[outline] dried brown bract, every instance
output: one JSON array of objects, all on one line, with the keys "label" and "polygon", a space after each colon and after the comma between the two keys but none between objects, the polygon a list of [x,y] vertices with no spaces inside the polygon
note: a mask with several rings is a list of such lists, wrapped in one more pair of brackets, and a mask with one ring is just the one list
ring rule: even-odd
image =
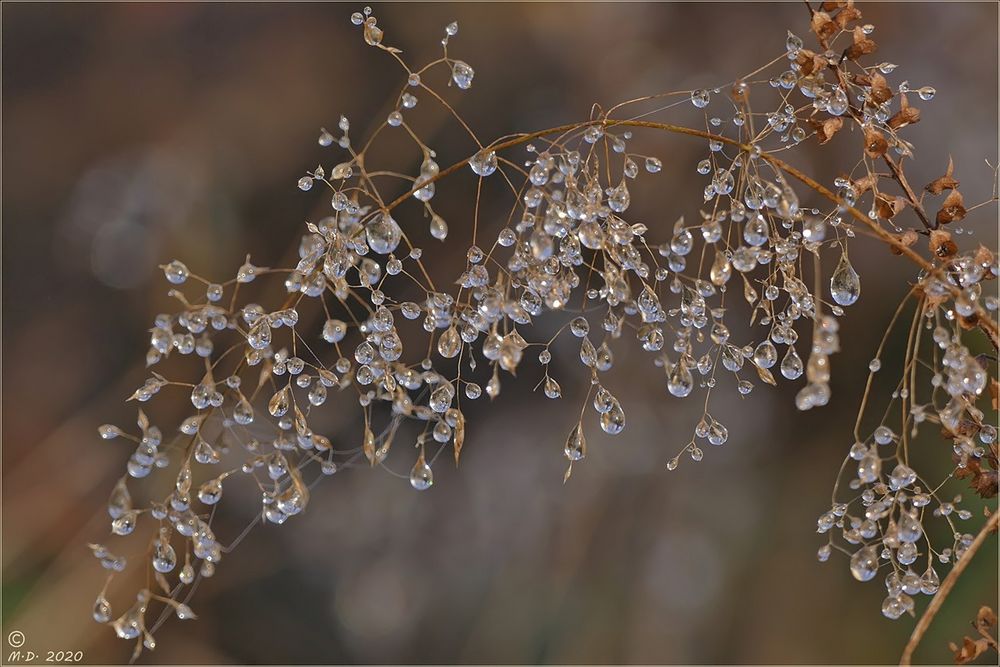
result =
[{"label": "dried brown bract", "polygon": [[964,198],[958,189],[952,189],[944,201],[941,208],[936,215],[936,221],[938,225],[944,225],[960,221],[966,217],[966,210],[964,206]]},{"label": "dried brown bract", "polygon": [[868,37],[863,27],[858,26],[853,29],[853,44],[846,50],[845,55],[849,60],[858,60],[860,57],[874,53],[877,49],[876,43]]},{"label": "dried brown bract", "polygon": [[873,158],[883,156],[888,150],[888,142],[883,133],[873,128],[866,128],[864,136],[864,150],[866,155]]},{"label": "dried brown bract", "polygon": [[910,106],[907,95],[903,94],[900,97],[900,110],[888,120],[888,126],[895,130],[920,121],[920,109]]},{"label": "dried brown bract", "polygon": [[959,183],[953,176],[954,166],[953,161],[950,157],[948,167],[944,175],[927,184],[925,190],[934,195],[939,195],[946,190],[952,190],[958,187]]},{"label": "dried brown bract", "polygon": [[997,617],[991,607],[984,606],[979,609],[976,619],[971,623],[979,636],[974,638],[965,635],[960,646],[952,642],[947,646],[953,653],[954,664],[961,665],[970,663],[989,652],[996,653],[1000,651],[1000,647],[992,629],[997,625]]},{"label": "dried brown bract", "polygon": [[941,258],[951,257],[957,253],[958,247],[949,232],[942,230],[932,230],[929,235],[929,248],[934,255]]},{"label": "dried brown bract", "polygon": [[843,119],[838,117],[824,119],[823,121],[814,121],[819,142],[821,145],[827,143],[837,132],[843,128]]},{"label": "dried brown bract", "polygon": [[894,235],[894,237],[897,241],[897,245],[890,245],[889,250],[896,255],[902,255],[903,251],[899,246],[910,247],[914,245],[919,240],[920,236],[915,230],[909,229]]}]

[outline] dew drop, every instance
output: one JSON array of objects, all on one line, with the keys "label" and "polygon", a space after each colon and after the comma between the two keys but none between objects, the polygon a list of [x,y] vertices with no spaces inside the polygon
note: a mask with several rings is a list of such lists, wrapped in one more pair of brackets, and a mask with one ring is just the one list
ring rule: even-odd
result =
[{"label": "dew drop", "polygon": [[583,459],[586,454],[586,439],[583,433],[582,423],[578,423],[571,432],[564,447],[564,456],[571,461],[577,461]]},{"label": "dew drop", "polygon": [[431,468],[426,462],[422,452],[418,458],[410,473],[409,480],[412,487],[418,491],[422,491],[431,487],[433,483],[433,474]]},{"label": "dew drop", "polygon": [[93,609],[93,617],[95,621],[102,624],[110,621],[112,614],[112,609],[110,604],[103,594],[96,599]]},{"label": "dew drop", "polygon": [[875,577],[878,567],[878,555],[874,546],[868,546],[862,548],[851,557],[850,564],[850,570],[852,575],[859,581],[868,581]]},{"label": "dew drop", "polygon": [[465,90],[471,87],[474,76],[474,72],[473,68],[463,61],[458,60],[453,62],[452,67],[452,79],[459,88]]},{"label": "dew drop", "polygon": [[849,306],[856,302],[860,296],[861,288],[859,276],[851,264],[846,253],[843,253],[839,262],[830,280],[831,295],[837,304],[843,306]]},{"label": "dew drop", "polygon": [[625,415],[620,403],[617,399],[613,399],[609,410],[601,414],[600,421],[602,429],[606,433],[610,435],[617,435],[624,429],[625,423]]},{"label": "dew drop", "polygon": [[793,346],[790,345],[781,363],[780,368],[781,374],[787,379],[792,380],[796,379],[802,375],[804,368],[803,362],[795,350]]}]

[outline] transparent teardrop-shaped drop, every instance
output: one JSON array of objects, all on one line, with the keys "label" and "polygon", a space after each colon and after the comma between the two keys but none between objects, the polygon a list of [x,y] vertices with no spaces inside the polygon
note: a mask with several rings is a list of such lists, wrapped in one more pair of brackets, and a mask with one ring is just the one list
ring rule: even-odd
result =
[{"label": "transparent teardrop-shaped drop", "polygon": [[561,388],[558,382],[553,377],[546,377],[544,385],[544,392],[546,396],[551,399],[555,399],[561,397]]},{"label": "transparent teardrop-shaped drop", "polygon": [[116,519],[132,509],[132,500],[126,484],[124,476],[116,483],[108,502],[108,511],[109,515],[112,519]]},{"label": "transparent teardrop-shaped drop", "polygon": [[601,414],[600,421],[602,429],[606,433],[610,435],[617,435],[624,429],[625,423],[625,415],[619,401],[616,398],[612,403],[610,410]]},{"label": "transparent teardrop-shaped drop", "polygon": [[454,397],[454,389],[450,383],[445,382],[431,393],[429,400],[429,405],[434,412],[442,414],[448,409]]},{"label": "transparent teardrop-shaped drop", "polygon": [[178,619],[185,620],[197,618],[197,617],[188,605],[183,603],[178,603],[175,607],[175,613]]},{"label": "transparent teardrop-shaped drop", "polygon": [[613,211],[617,213],[622,213],[627,209],[630,203],[630,195],[624,178],[619,185],[611,191],[608,197],[608,206]]},{"label": "transparent teardrop-shaped drop", "polygon": [[102,593],[95,601],[93,609],[93,617],[96,622],[101,623],[106,623],[110,621],[112,614],[112,609],[110,603]]},{"label": "transparent teardrop-shaped drop", "polygon": [[459,88],[465,90],[471,87],[474,76],[474,72],[473,68],[463,61],[457,60],[452,63],[452,79]]},{"label": "transparent teardrop-shaped drop", "polygon": [[827,109],[833,116],[842,116],[848,109],[849,105],[849,101],[845,92],[841,87],[837,86],[830,97]]},{"label": "transparent teardrop-shaped drop", "polygon": [[335,319],[330,319],[325,322],[322,331],[322,336],[324,340],[330,343],[338,343],[345,337],[347,330],[347,326],[345,322]]},{"label": "transparent teardrop-shaped drop", "polygon": [[868,546],[862,548],[851,557],[850,564],[850,570],[852,575],[859,581],[868,581],[875,577],[878,567],[878,554],[874,546]]},{"label": "transparent teardrop-shaped drop", "polygon": [[426,462],[422,452],[418,458],[410,473],[409,479],[412,487],[417,490],[421,491],[430,488],[433,483],[433,474],[431,468]]},{"label": "transparent teardrop-shaped drop", "polygon": [[430,224],[430,233],[434,238],[442,241],[446,239],[449,230],[447,223],[440,215],[434,214],[431,219]]},{"label": "transparent teardrop-shaped drop", "polygon": [[940,585],[940,580],[939,576],[932,566],[928,565],[928,568],[921,577],[920,584],[920,591],[926,595],[932,595],[936,593]]},{"label": "transparent teardrop-shaped drop", "polygon": [[761,368],[767,369],[772,367],[777,361],[778,353],[774,345],[769,340],[765,340],[758,345],[755,349],[753,358],[756,365]]},{"label": "transparent teardrop-shaped drop", "polygon": [[398,246],[402,237],[402,230],[396,221],[387,212],[379,215],[366,226],[366,239],[371,250],[377,254],[384,255],[394,252]]},{"label": "transparent teardrop-shaped drop", "polygon": [[158,541],[155,546],[152,561],[152,565],[157,572],[163,573],[167,573],[173,570],[176,565],[176,556],[174,548],[168,543]]},{"label": "transparent teardrop-shaped drop", "polygon": [[498,374],[495,373],[487,383],[486,388],[486,393],[491,399],[495,399],[499,394],[501,390],[501,385]]},{"label": "transparent teardrop-shaped drop", "polygon": [[732,267],[725,253],[717,250],[714,261],[710,270],[710,279],[713,284],[720,287],[728,282],[732,275]]},{"label": "transparent teardrop-shaped drop", "polygon": [[271,344],[272,338],[272,331],[266,317],[261,317],[250,329],[247,335],[247,340],[251,347],[257,350],[265,349]]},{"label": "transparent teardrop-shaped drop", "polygon": [[582,427],[582,423],[578,423],[571,432],[564,447],[564,455],[571,461],[577,461],[583,459],[586,454],[586,441]]},{"label": "transparent teardrop-shaped drop", "polygon": [[174,260],[162,267],[166,278],[171,284],[181,284],[185,282],[190,274],[188,268],[181,262],[177,260]]},{"label": "transparent teardrop-shaped drop", "polygon": [[471,168],[478,176],[485,177],[490,175],[496,171],[497,165],[497,157],[495,151],[484,149],[471,158],[469,164]]},{"label": "transparent teardrop-shaped drop", "polygon": [[671,395],[682,398],[688,396],[691,392],[694,386],[694,379],[683,356],[673,367],[668,376],[667,388]]},{"label": "transparent teardrop-shaped drop", "polygon": [[801,376],[804,370],[804,365],[801,359],[795,350],[794,346],[790,345],[781,363],[780,368],[781,373],[786,379],[793,380]]},{"label": "transparent teardrop-shaped drop", "polygon": [[697,108],[703,108],[707,107],[710,101],[710,94],[708,90],[704,89],[699,89],[692,91],[690,98],[693,105]]},{"label": "transparent teardrop-shaped drop", "polygon": [[322,405],[327,400],[327,387],[321,382],[316,382],[310,390],[308,394],[308,399],[311,405],[316,406]]},{"label": "transparent teardrop-shaped drop", "polygon": [[614,360],[613,355],[610,348],[606,342],[604,342],[596,349],[596,369],[602,372],[606,372],[612,368]]},{"label": "transparent teardrop-shaped drop", "polygon": [[919,520],[907,512],[901,512],[897,527],[897,533],[899,540],[905,543],[915,543],[920,539],[923,533]]},{"label": "transparent teardrop-shaped drop", "polygon": [[457,328],[453,325],[446,330],[439,338],[437,347],[440,355],[446,358],[453,358],[459,354],[461,347],[461,340]]},{"label": "transparent teardrop-shaped drop", "polygon": [[198,495],[200,502],[207,505],[214,505],[220,501],[223,491],[222,483],[221,479],[217,478],[206,482],[199,488]]},{"label": "transparent teardrop-shaped drop", "polygon": [[240,399],[234,409],[233,416],[234,421],[241,425],[250,425],[254,420],[254,412],[252,407],[248,400],[243,396],[241,395]]},{"label": "transparent teardrop-shaped drop", "polygon": [[131,534],[135,529],[138,516],[137,511],[131,510],[124,513],[112,522],[112,532],[117,535],[122,536]]},{"label": "transparent teardrop-shaped drop", "polygon": [[203,439],[198,442],[195,448],[195,459],[198,463],[205,464],[214,464],[219,462],[220,458],[219,453],[214,450],[208,442]]},{"label": "transparent teardrop-shaped drop", "polygon": [[276,392],[269,401],[268,406],[268,410],[271,415],[275,417],[280,417],[287,413],[290,406],[289,391],[288,387],[286,386]]},{"label": "transparent teardrop-shaped drop", "polygon": [[717,446],[724,444],[728,439],[728,429],[720,422],[716,420],[713,420],[708,431],[708,439],[711,444]]},{"label": "transparent teardrop-shaped drop", "polygon": [[134,611],[130,611],[114,621],[113,626],[116,634],[119,638],[128,640],[137,638],[141,633],[140,625],[141,623],[141,618],[138,612]]},{"label": "transparent teardrop-shaped drop", "polygon": [[845,306],[851,305],[857,301],[861,292],[860,278],[844,252],[830,280],[830,286],[832,298],[838,305]]},{"label": "transparent teardrop-shaped drop", "polygon": [[194,580],[195,576],[195,572],[193,567],[190,563],[186,563],[179,574],[179,578],[182,583],[187,584],[191,584]]},{"label": "transparent teardrop-shaped drop", "polygon": [[580,353],[580,358],[583,364],[591,368],[596,367],[597,361],[597,352],[589,338],[584,338],[581,344]]},{"label": "transparent teardrop-shaped drop", "polygon": [[858,478],[863,483],[873,483],[878,481],[881,470],[881,460],[876,450],[873,446],[863,455],[858,464]]}]

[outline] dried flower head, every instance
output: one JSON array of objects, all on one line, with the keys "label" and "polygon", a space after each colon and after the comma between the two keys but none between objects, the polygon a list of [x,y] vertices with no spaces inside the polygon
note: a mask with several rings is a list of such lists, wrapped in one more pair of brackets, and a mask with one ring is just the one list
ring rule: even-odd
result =
[{"label": "dried flower head", "polygon": [[[585,386],[583,403],[570,407],[566,441],[553,447],[567,459],[566,480],[586,459],[588,410],[606,435],[626,431],[626,408],[615,393],[629,379],[615,376],[615,357],[626,345],[641,348],[664,381],[664,397],[697,398],[703,409],[685,442],[665,457],[670,471],[728,441],[731,432],[711,401],[719,390],[749,395],[759,384],[796,383],[796,405],[804,411],[829,402],[833,357],[840,349],[839,320],[862,295],[862,281],[848,255],[858,233],[874,237],[918,265],[920,272],[892,324],[914,303],[907,355],[887,413],[873,430],[861,431],[873,380],[869,379],[851,448],[829,510],[819,517],[819,531],[829,537],[818,556],[825,561],[835,548],[850,556],[850,572],[862,582],[886,572],[885,615],[894,618],[913,610],[913,595],[937,591],[940,568],[961,557],[971,542],[969,511],[910,466],[909,446],[921,424],[942,428],[955,453],[954,477],[968,477],[978,493],[996,493],[996,431],[979,405],[990,382],[988,366],[967,340],[985,334],[996,346],[996,299],[982,290],[999,272],[994,254],[962,252],[938,226],[960,222],[968,213],[950,173],[926,187],[931,195],[949,192],[932,222],[904,176],[903,161],[914,153],[900,132],[920,119],[907,94],[930,101],[935,89],[887,82],[895,64],[862,64],[877,46],[852,3],[828,3],[812,13],[813,51],[792,33],[776,44],[773,60],[720,86],[658,94],[595,111],[584,120],[486,143],[461,121],[472,142],[467,158],[445,167],[409,122],[416,113],[454,114],[442,86],[464,94],[474,85],[474,68],[449,53],[459,25],[445,26],[440,57],[413,69],[392,46],[369,7],[350,16],[366,43],[399,63],[402,78],[393,109],[370,136],[356,140],[347,117],[318,136],[332,157],[296,180],[300,191],[330,200],[327,215],[306,224],[294,266],[263,267],[247,259],[229,279],[201,276],[176,259],[162,266],[179,309],[155,317],[146,363],[159,369],[129,399],[145,404],[164,396],[189,405],[190,416],[162,430],[140,408],[135,432],[105,424],[100,437],[125,441],[135,448],[108,504],[112,535],[144,540],[149,586],[131,595],[123,613],[113,613],[104,585],[93,616],[140,649],[155,647],[153,634],[166,617],[195,618],[187,603],[199,577],[210,577],[230,547],[212,532],[214,510],[230,485],[248,484],[260,494],[256,521],[283,524],[308,508],[313,484],[357,464],[386,467],[403,458],[414,490],[431,488],[438,458],[449,450],[457,464],[466,443],[465,402],[496,398],[515,373],[537,378],[545,401],[560,401],[571,382]],[[422,224],[437,241],[449,240],[450,226],[434,202],[470,172],[478,185],[495,180],[510,190],[510,214],[497,233],[486,235],[477,196],[463,268],[450,285],[436,285],[407,232]],[[636,179],[664,179],[679,169],[694,169],[705,178],[695,214],[645,222],[633,217],[631,186]],[[802,144],[857,141],[859,163],[827,187],[791,166],[786,156]],[[671,163],[637,148],[639,133],[666,132],[700,142],[705,152],[696,165]],[[376,163],[374,145],[387,143],[410,160],[406,174]],[[93,545],[112,582],[126,562]],[[952,538],[932,546],[925,521],[947,523]],[[152,476],[172,481],[166,493],[134,489]],[[345,441],[343,413],[356,410],[357,440]],[[693,113],[699,128],[654,119]],[[930,257],[915,251],[919,231],[930,235]],[[574,356],[575,373],[552,363],[557,354]],[[881,368],[882,347],[870,366],[872,379]],[[921,226],[903,229],[906,216]]]}]

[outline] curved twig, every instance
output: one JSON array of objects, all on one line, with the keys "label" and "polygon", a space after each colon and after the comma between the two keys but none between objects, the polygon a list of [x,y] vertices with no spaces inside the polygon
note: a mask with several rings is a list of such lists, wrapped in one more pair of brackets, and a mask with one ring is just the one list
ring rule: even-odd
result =
[{"label": "curved twig", "polygon": [[983,526],[979,533],[960,559],[956,561],[954,566],[943,581],[939,589],[917,623],[900,659],[900,665],[911,665],[912,656],[934,618],[961,574],[992,532],[996,531],[1000,520],[1000,511],[995,511]]}]

